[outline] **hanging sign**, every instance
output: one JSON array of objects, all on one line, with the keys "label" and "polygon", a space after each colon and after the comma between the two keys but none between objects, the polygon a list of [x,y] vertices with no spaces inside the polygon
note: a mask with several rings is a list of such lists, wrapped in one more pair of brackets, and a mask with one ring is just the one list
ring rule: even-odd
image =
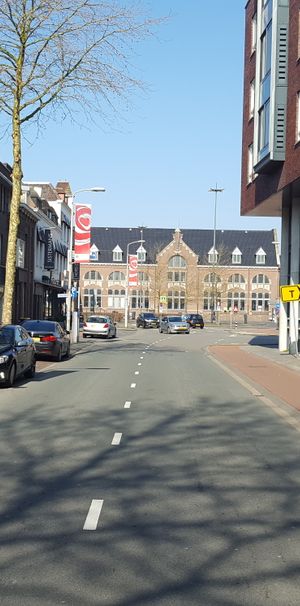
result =
[{"label": "hanging sign", "polygon": [[46,269],[51,270],[55,268],[55,251],[51,230],[49,229],[45,229],[45,246],[44,267]]},{"label": "hanging sign", "polygon": [[129,262],[128,286],[132,287],[136,287],[138,283],[137,275],[137,271],[138,259],[137,255],[129,255],[128,264]]},{"label": "hanging sign", "polygon": [[90,257],[91,224],[91,205],[81,205],[77,204],[79,205],[75,205],[75,246],[74,244],[75,262],[78,263],[85,262],[89,261]]}]

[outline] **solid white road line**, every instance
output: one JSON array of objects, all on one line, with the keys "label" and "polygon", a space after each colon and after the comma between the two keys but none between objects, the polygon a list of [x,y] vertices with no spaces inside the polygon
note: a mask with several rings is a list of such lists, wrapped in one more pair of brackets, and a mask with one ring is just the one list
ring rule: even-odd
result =
[{"label": "solid white road line", "polygon": [[126,401],[124,405],[124,408],[130,408],[131,404],[131,401]]},{"label": "solid white road line", "polygon": [[136,387],[136,383],[133,383],[129,386],[133,389]]},{"label": "solid white road line", "polygon": [[111,445],[119,445],[121,441],[122,435],[122,433],[115,433],[112,440]]},{"label": "solid white road line", "polygon": [[102,500],[93,499],[90,506],[83,528],[83,530],[96,530],[104,501]]}]

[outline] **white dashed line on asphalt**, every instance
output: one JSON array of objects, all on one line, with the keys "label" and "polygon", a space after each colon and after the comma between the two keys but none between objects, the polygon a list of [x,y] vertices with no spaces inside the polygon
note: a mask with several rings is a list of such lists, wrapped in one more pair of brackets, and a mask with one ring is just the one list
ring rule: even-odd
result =
[{"label": "white dashed line on asphalt", "polygon": [[139,375],[139,371],[135,371],[135,375]]},{"label": "white dashed line on asphalt", "polygon": [[122,433],[115,433],[112,440],[111,445],[119,445],[121,441],[122,437]]},{"label": "white dashed line on asphalt", "polygon": [[130,387],[133,389],[136,387],[136,383],[131,383]]},{"label": "white dashed line on asphalt", "polygon": [[130,408],[131,404],[131,401],[126,401],[124,405],[124,408]]},{"label": "white dashed line on asphalt", "polygon": [[83,530],[96,530],[104,501],[102,500],[93,499],[90,506],[85,522],[83,528]]},{"label": "white dashed line on asphalt", "polygon": [[139,361],[138,366],[141,366],[143,364],[140,362]]},{"label": "white dashed line on asphalt", "polygon": [[147,352],[144,351],[141,353],[145,354]]},{"label": "white dashed line on asphalt", "polygon": [[145,358],[142,356],[139,358],[142,360]]}]

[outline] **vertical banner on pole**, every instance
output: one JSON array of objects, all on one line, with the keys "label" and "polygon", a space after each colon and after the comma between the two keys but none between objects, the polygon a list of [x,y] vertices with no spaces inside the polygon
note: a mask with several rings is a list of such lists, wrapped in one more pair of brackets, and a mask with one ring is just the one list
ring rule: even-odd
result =
[{"label": "vertical banner on pole", "polygon": [[88,262],[90,258],[90,251],[91,229],[91,205],[81,205],[77,204],[79,205],[75,205],[75,246],[74,244],[75,263]]},{"label": "vertical banner on pole", "polygon": [[136,287],[138,283],[137,274],[138,259],[137,255],[129,255],[129,259],[128,260],[129,264],[128,285],[130,287]]}]

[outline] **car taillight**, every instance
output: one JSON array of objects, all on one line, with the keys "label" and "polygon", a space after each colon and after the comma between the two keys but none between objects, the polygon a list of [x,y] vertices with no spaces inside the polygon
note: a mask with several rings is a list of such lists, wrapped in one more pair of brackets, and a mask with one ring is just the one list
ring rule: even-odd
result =
[{"label": "car taillight", "polygon": [[46,335],[48,336],[44,336],[40,338],[40,341],[43,342],[56,342],[58,338],[53,335]]},{"label": "car taillight", "polygon": [[107,323],[105,323],[103,327],[105,328],[109,328],[109,324]]}]

